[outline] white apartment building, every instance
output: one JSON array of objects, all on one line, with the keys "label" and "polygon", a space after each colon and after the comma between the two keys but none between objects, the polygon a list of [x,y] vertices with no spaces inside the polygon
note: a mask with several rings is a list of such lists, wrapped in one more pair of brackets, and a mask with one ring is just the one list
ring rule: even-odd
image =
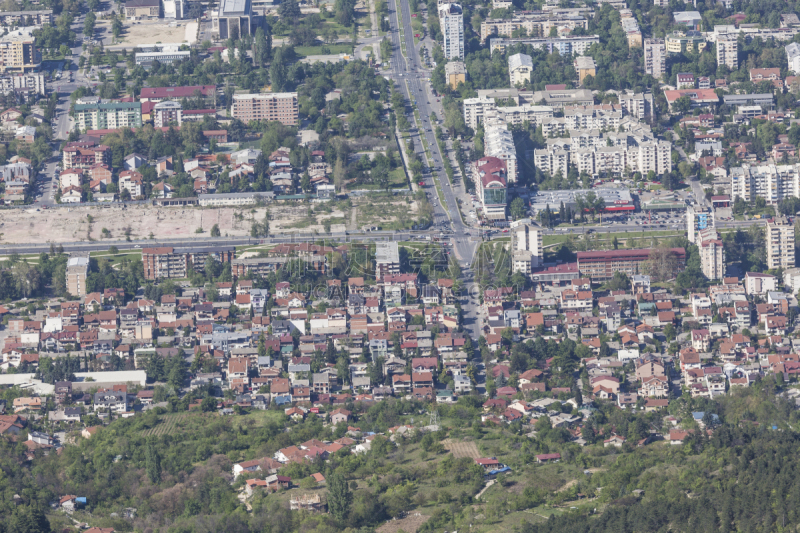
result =
[{"label": "white apartment building", "polygon": [[516,44],[524,44],[532,46],[535,49],[544,49],[551,53],[557,50],[561,56],[581,55],[585,55],[592,44],[599,43],[599,35],[592,35],[589,36],[537,37],[503,38],[499,37],[490,39],[490,51],[493,55],[495,51],[503,53],[507,48]]},{"label": "white apartment building", "polygon": [[527,218],[510,223],[511,239],[512,265],[513,272],[521,272],[527,275],[531,273],[533,268],[537,268],[543,264],[543,248],[541,227]]},{"label": "white apartment building", "polygon": [[796,43],[791,43],[785,47],[787,57],[788,65],[788,70],[793,72],[796,74],[800,73],[800,44]]},{"label": "white apartment building", "polygon": [[725,259],[723,242],[720,237],[717,231],[712,228],[708,228],[698,232],[697,238],[703,274],[710,280],[723,279],[725,274]]},{"label": "white apartment building", "polygon": [[666,72],[666,63],[667,55],[665,43],[664,39],[645,39],[643,47],[644,53],[644,61],[645,73],[650,75],[658,79],[663,78]]},{"label": "white apartment building", "polygon": [[540,106],[528,104],[506,107],[498,107],[494,98],[480,97],[465,99],[463,103],[463,108],[465,124],[474,130],[489,117],[494,117],[508,124],[515,125],[520,125],[527,121],[534,125],[540,124],[542,119],[553,117],[553,108],[548,106]]},{"label": "white apartment building", "polygon": [[795,246],[794,227],[789,221],[787,217],[780,216],[768,221],[766,229],[767,267],[770,269],[775,269],[782,268],[786,269],[795,267]]},{"label": "white apartment building", "polygon": [[463,13],[461,5],[454,3],[445,4],[439,5],[438,9],[440,25],[443,36],[443,51],[445,58],[449,60],[456,59],[464,59],[464,34]]},{"label": "white apartment building", "polygon": [[530,82],[531,74],[533,70],[533,65],[531,56],[519,53],[513,55],[508,58],[508,62],[510,79],[510,83],[512,87],[519,85],[524,85],[525,82]]},{"label": "white apartment building", "polygon": [[690,206],[686,209],[688,240],[695,244],[699,244],[701,232],[707,229],[714,227],[714,220],[713,213],[710,208],[698,206]]},{"label": "white apartment building", "polygon": [[737,70],[739,65],[738,60],[738,37],[734,34],[721,35],[717,40],[716,45],[717,66],[726,65],[732,71]]},{"label": "white apartment building", "polygon": [[486,156],[495,157],[506,162],[506,178],[508,184],[518,181],[518,165],[517,156],[512,134],[508,129],[505,123],[499,120],[493,118],[485,123],[484,144],[484,152]]},{"label": "white apartment building", "polygon": [[585,16],[578,14],[567,14],[532,12],[519,13],[510,19],[487,19],[481,23],[481,41],[484,42],[490,36],[504,36],[511,37],[515,30],[525,29],[528,35],[539,37],[549,36],[551,28],[559,28],[566,27],[571,31],[579,27],[588,30],[588,21]]},{"label": "white apartment building", "polygon": [[775,205],[782,199],[791,196],[800,196],[800,168],[796,165],[785,165],[763,164],[764,165],[735,167],[730,169],[731,187],[731,198],[734,202],[738,196],[747,202],[751,202],[757,197],[764,198],[768,204]]}]

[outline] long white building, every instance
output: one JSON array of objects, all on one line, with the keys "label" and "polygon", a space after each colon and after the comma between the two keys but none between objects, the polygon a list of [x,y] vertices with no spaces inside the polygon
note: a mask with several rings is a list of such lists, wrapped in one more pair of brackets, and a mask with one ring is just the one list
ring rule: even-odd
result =
[{"label": "long white building", "polygon": [[724,246],[719,234],[714,228],[708,228],[698,232],[697,239],[701,262],[701,268],[705,276],[711,280],[723,280],[725,273],[725,261]]},{"label": "long white building", "polygon": [[512,272],[521,272],[527,275],[531,273],[532,269],[543,265],[544,258],[543,253],[542,228],[530,219],[528,218],[515,221],[510,224],[511,238],[512,268]]},{"label": "long white building", "polygon": [[493,119],[486,122],[484,137],[484,152],[486,156],[493,157],[503,160],[506,164],[506,179],[508,184],[518,181],[518,166],[516,150],[512,134],[508,129],[504,121]]},{"label": "long white building", "polygon": [[527,121],[534,125],[539,125],[544,118],[553,118],[553,108],[548,106],[542,106],[527,104],[505,107],[498,107],[494,98],[480,97],[465,99],[463,103],[464,118],[466,125],[474,130],[488,117],[495,117],[508,124],[519,125]]},{"label": "long white building", "polygon": [[775,205],[784,198],[791,196],[800,196],[800,165],[785,165],[763,164],[764,165],[735,167],[730,169],[731,187],[731,197],[734,202],[740,196],[745,202],[751,202],[757,197],[764,198],[768,204]]}]

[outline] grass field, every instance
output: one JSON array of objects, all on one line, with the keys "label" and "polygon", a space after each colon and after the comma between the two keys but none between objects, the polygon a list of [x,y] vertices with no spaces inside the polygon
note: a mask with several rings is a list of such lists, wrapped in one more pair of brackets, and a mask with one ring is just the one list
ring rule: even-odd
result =
[{"label": "grass field", "polygon": [[[294,51],[300,56],[306,57],[314,55],[345,54],[352,54],[354,50],[353,44],[341,43],[335,43],[337,44],[313,46],[299,46],[294,48]],[[324,47],[326,50],[322,51]]]}]

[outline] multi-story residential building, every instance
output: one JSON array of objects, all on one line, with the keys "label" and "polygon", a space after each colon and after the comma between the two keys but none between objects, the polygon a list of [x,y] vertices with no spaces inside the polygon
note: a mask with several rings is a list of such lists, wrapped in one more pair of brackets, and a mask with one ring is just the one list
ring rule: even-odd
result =
[{"label": "multi-story residential building", "polygon": [[698,244],[699,233],[705,229],[714,227],[714,218],[712,210],[709,208],[697,205],[688,206],[686,212],[687,222],[688,240],[693,243]]},{"label": "multi-story residential building", "polygon": [[701,32],[697,31],[687,31],[685,32],[677,32],[666,35],[665,40],[665,47],[668,54],[679,54],[689,52],[701,52],[707,45],[707,41]]},{"label": "multi-story residential building", "polygon": [[454,91],[460,83],[466,82],[466,71],[465,64],[461,61],[451,61],[445,64],[445,77],[447,83]]},{"label": "multi-story residential building", "polygon": [[788,70],[794,72],[796,75],[800,73],[800,44],[796,43],[791,43],[785,47],[787,57],[788,65]]},{"label": "multi-story residential building", "polygon": [[45,79],[44,74],[36,72],[29,72],[31,73],[11,75],[0,77],[0,91],[4,94],[18,93],[23,94],[32,94],[45,95]]},{"label": "multi-story residential building", "polygon": [[199,272],[204,272],[206,260],[211,257],[220,262],[231,262],[234,257],[234,249],[230,247],[209,247],[176,249],[172,247],[158,247],[156,248],[142,248],[142,256],[145,278],[153,280],[160,279],[181,278],[186,277],[190,267]]},{"label": "multi-story residential building", "polygon": [[484,212],[486,218],[490,220],[505,220],[506,214],[507,195],[506,166],[505,161],[495,157],[484,157],[473,163],[473,177]]},{"label": "multi-story residential building", "polygon": [[643,48],[644,54],[644,61],[645,73],[650,75],[658,79],[663,78],[666,72],[666,62],[667,56],[666,47],[664,39],[653,39],[645,39]]},{"label": "multi-story residential building", "polygon": [[62,164],[63,168],[89,169],[98,163],[110,165],[112,155],[110,147],[103,145],[97,145],[93,142],[89,141],[77,141],[73,142],[68,142],[62,151]]},{"label": "multi-story residential building", "polygon": [[75,104],[74,109],[79,129],[84,132],[90,130],[132,128],[137,128],[142,126],[141,102],[123,102],[101,103],[92,104]]},{"label": "multi-story residential building", "polygon": [[221,40],[225,40],[229,38],[235,38],[235,34],[241,37],[252,34],[253,28],[253,19],[254,14],[251,0],[221,0],[218,11],[212,15],[212,33],[217,34]]},{"label": "multi-story residential building", "polygon": [[562,108],[567,106],[580,105],[594,105],[594,98],[592,92],[586,89],[547,89],[543,91],[536,91],[530,96],[529,100],[533,102],[540,103],[544,100],[544,105],[556,108]]},{"label": "multi-story residential building", "polygon": [[125,4],[125,12],[126,18],[133,20],[137,20],[155,18],[159,18],[161,5],[159,0],[127,0]]},{"label": "multi-story residential building", "polygon": [[120,192],[124,191],[128,191],[131,199],[136,199],[143,196],[143,191],[144,183],[142,174],[136,171],[126,170],[119,173],[119,186]]},{"label": "multi-story residential building", "polygon": [[171,64],[177,61],[185,60],[190,58],[191,52],[183,50],[174,49],[169,50],[142,52],[137,52],[135,55],[135,61],[136,65],[147,66],[152,64],[157,61],[161,64]]},{"label": "multi-story residential building", "polygon": [[719,234],[712,226],[705,229],[699,230],[696,235],[698,248],[700,253],[701,267],[704,275],[711,280],[719,279],[723,279],[725,274],[725,263],[724,246]]},{"label": "multi-story residential building", "polygon": [[388,242],[376,242],[376,280],[381,280],[386,276],[400,274],[400,263],[399,248],[397,242],[390,241]]},{"label": "multi-story residential building", "polygon": [[495,51],[504,53],[507,48],[518,44],[529,45],[536,49],[543,49],[550,53],[557,51],[561,56],[581,55],[585,55],[588,51],[591,45],[599,43],[599,35],[592,35],[590,36],[537,37],[529,37],[511,38],[499,37],[490,39],[490,51],[493,55]]},{"label": "multi-story residential building", "polygon": [[583,85],[584,79],[588,76],[596,77],[596,66],[595,61],[591,57],[585,56],[578,56],[574,62],[574,68],[578,74],[579,84]]},{"label": "multi-story residential building", "polygon": [[278,121],[287,126],[293,126],[297,124],[298,116],[298,107],[297,92],[290,93],[269,93],[239,94],[233,96],[232,111],[231,116],[240,120],[245,123],[253,121]]},{"label": "multi-story residential building", "polygon": [[6,11],[0,12],[0,25],[5,26],[20,26],[24,27],[35,26],[41,26],[53,23],[53,10],[32,10],[30,11]]},{"label": "multi-story residential building", "polygon": [[512,268],[513,272],[521,272],[527,275],[531,275],[532,269],[537,268],[543,265],[543,248],[541,227],[529,218],[512,222],[510,226],[511,236]]},{"label": "multi-story residential building", "polygon": [[455,3],[447,3],[438,5],[438,12],[441,31],[443,35],[443,51],[445,59],[449,60],[456,59],[464,60],[464,33],[463,14],[462,5]]},{"label": "multi-story residential building", "polygon": [[153,114],[154,124],[156,128],[166,127],[173,123],[180,125],[182,110],[181,103],[178,101],[169,100],[171,101],[162,101],[155,104],[152,112]]},{"label": "multi-story residential building", "polygon": [[[577,253],[578,268],[581,276],[590,277],[593,282],[603,282],[612,279],[615,272],[625,273],[629,278],[642,272],[643,263],[649,260],[651,249],[635,249],[629,250],[595,251]],[[686,254],[684,248],[672,248],[671,252],[677,257],[681,270],[685,264]]]},{"label": "multi-story residential building", "polygon": [[515,183],[518,179],[518,164],[516,150],[512,134],[507,128],[505,123],[496,119],[486,120],[485,126],[484,141],[484,153],[486,156],[499,158],[506,163],[506,178],[508,183]]},{"label": "multi-story residential building", "polygon": [[642,33],[635,18],[631,17],[623,17],[621,21],[622,28],[625,33],[629,48],[642,47]]},{"label": "multi-story residential building", "polygon": [[32,31],[36,28],[32,27],[15,29],[0,38],[0,72],[18,72],[23,73],[38,70],[41,65],[41,55],[35,44],[35,40]]},{"label": "multi-story residential building", "polygon": [[516,30],[524,29],[529,36],[538,37],[550,36],[551,28],[567,28],[571,31],[578,28],[588,29],[588,20],[583,14],[570,14],[546,13],[539,11],[517,13],[512,19],[487,19],[481,23],[481,41],[485,42],[487,38],[495,35],[511,37]]},{"label": "multi-story residential building", "polygon": [[796,165],[783,165],[765,164],[754,166],[746,165],[730,169],[731,187],[731,198],[733,202],[739,197],[748,202],[754,201],[758,197],[764,198],[769,205],[776,205],[782,199],[792,196],[800,196],[800,168]]},{"label": "multi-story residential building", "polygon": [[495,117],[502,122],[513,125],[520,125],[527,121],[535,127],[543,118],[553,118],[553,107],[524,104],[516,106],[498,107],[494,98],[478,96],[480,97],[465,99],[463,104],[465,124],[474,130],[489,116]]},{"label": "multi-story residential building", "polygon": [[766,229],[767,267],[770,269],[776,269],[781,268],[786,269],[795,267],[795,245],[794,226],[789,221],[787,217],[781,216],[768,221]]},{"label": "multi-story residential building", "polygon": [[523,85],[527,82],[530,82],[533,65],[531,56],[525,54],[520,53],[509,56],[508,63],[511,86]]},{"label": "multi-story residential building", "polygon": [[68,260],[66,272],[66,289],[69,294],[76,297],[82,297],[86,295],[86,279],[88,275],[89,267],[89,256],[73,254]]},{"label": "multi-story residential building", "polygon": [[718,67],[719,66],[725,65],[732,71],[738,70],[738,37],[735,35],[728,34],[719,37],[716,42],[716,55]]}]

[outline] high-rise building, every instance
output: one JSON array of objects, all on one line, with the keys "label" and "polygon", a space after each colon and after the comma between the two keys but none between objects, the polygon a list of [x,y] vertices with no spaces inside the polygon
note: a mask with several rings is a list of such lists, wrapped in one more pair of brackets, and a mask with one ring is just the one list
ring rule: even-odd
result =
[{"label": "high-rise building", "polygon": [[89,267],[89,259],[87,255],[73,255],[68,260],[66,271],[66,289],[69,294],[76,297],[82,297],[86,295],[86,283]]},{"label": "high-rise building", "polygon": [[14,30],[0,38],[0,72],[19,72],[23,73],[38,70],[41,65],[41,55],[35,44],[35,40],[32,32],[35,27],[27,27]]},{"label": "high-rise building", "polygon": [[298,116],[298,101],[296,92],[290,93],[262,93],[233,95],[233,99],[231,116],[240,120],[245,123],[252,121],[278,121],[287,126],[293,126],[297,124]]},{"label": "high-rise building", "polygon": [[699,235],[701,231],[714,227],[714,222],[713,213],[709,207],[696,206],[689,206],[686,211],[687,222],[688,240],[695,244],[699,244]]},{"label": "high-rise building", "polygon": [[796,74],[800,74],[800,44],[796,43],[791,43],[785,47],[787,57],[788,65],[788,69]]},{"label": "high-rise building", "polygon": [[717,62],[718,66],[725,65],[732,71],[738,70],[738,40],[737,35],[727,34],[719,36],[716,43],[716,48]]},{"label": "high-rise building", "polygon": [[449,60],[454,59],[464,59],[464,35],[463,12],[461,5],[456,3],[445,4],[439,5],[438,9],[440,25],[443,36],[443,49],[444,57]]},{"label": "high-rise building", "polygon": [[724,246],[719,234],[715,229],[709,227],[697,232],[697,244],[699,249],[701,264],[701,268],[704,275],[711,280],[724,278],[725,270],[725,263]]},{"label": "high-rise building", "polygon": [[394,241],[377,242],[375,255],[376,259],[376,280],[382,280],[384,276],[400,274],[400,260],[398,243]]},{"label": "high-rise building", "polygon": [[529,218],[512,222],[510,226],[511,230],[512,272],[521,272],[527,275],[531,273],[532,269],[537,268],[543,264],[543,249],[541,227]]},{"label": "high-rise building", "polygon": [[785,165],[763,164],[765,165],[735,167],[730,169],[731,187],[731,200],[735,201],[739,196],[748,203],[754,201],[758,197],[762,197],[769,205],[776,205],[780,200],[792,196],[800,196],[800,168],[796,165]]},{"label": "high-rise building", "polygon": [[645,73],[657,78],[662,78],[666,72],[666,57],[667,57],[665,41],[662,39],[646,39],[644,42],[644,61]]},{"label": "high-rise building", "polygon": [[768,221],[766,231],[767,265],[768,269],[775,269],[782,268],[786,269],[795,267],[795,248],[794,227],[785,216],[780,216]]}]

